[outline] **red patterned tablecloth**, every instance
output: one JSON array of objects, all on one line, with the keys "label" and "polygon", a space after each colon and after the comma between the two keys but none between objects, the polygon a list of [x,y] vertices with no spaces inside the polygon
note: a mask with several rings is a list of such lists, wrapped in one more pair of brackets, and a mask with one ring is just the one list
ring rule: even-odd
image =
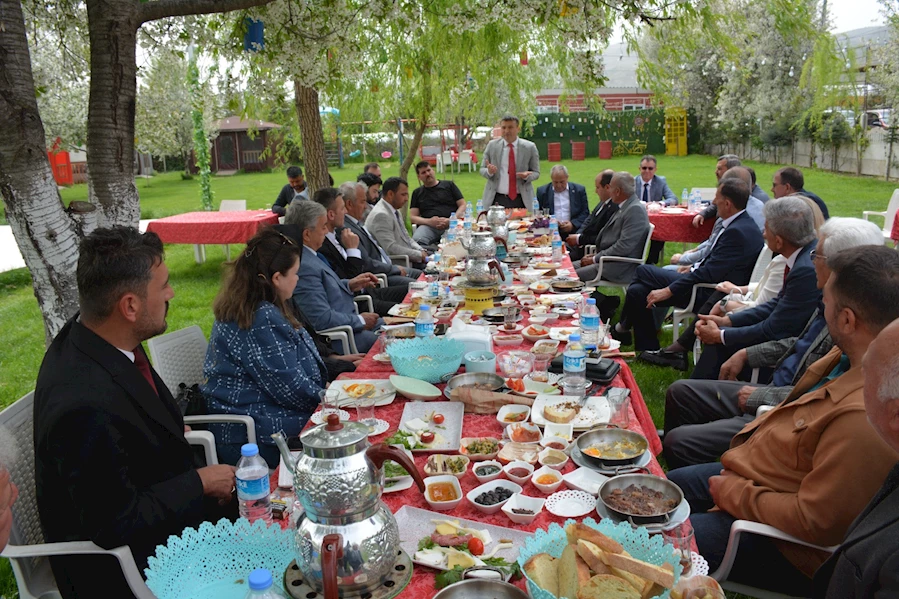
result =
[{"label": "red patterned tablecloth", "polygon": [[702,226],[695,228],[691,224],[695,215],[684,210],[679,214],[657,212],[648,214],[649,220],[655,227],[652,237],[655,241],[681,242],[688,243],[701,243],[710,237],[714,223],[714,219],[706,220]]},{"label": "red patterned tablecloth", "polygon": [[147,230],[156,233],[164,243],[197,244],[237,244],[246,243],[257,231],[262,226],[278,223],[279,216],[267,210],[249,210],[245,211],[227,211],[223,212],[211,211],[191,212],[154,220],[148,224]]}]

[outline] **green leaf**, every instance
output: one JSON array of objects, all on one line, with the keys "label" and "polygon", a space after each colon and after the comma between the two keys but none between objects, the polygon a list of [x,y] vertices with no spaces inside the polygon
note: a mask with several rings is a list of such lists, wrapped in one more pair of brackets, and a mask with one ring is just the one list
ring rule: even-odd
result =
[{"label": "green leaf", "polygon": [[435,580],[435,586],[438,590],[462,580],[463,570],[461,566],[457,566],[452,570],[445,571],[436,575]]}]

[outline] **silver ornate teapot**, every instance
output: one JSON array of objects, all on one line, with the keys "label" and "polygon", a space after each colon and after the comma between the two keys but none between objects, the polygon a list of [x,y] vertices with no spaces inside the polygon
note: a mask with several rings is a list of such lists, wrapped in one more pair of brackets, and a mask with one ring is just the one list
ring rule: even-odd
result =
[{"label": "silver ornate teapot", "polygon": [[[309,584],[330,599],[347,592],[364,594],[380,586],[393,571],[399,550],[399,533],[395,517],[380,499],[383,490],[382,464],[387,460],[393,460],[401,465],[410,473],[422,492],[425,488],[422,478],[411,459],[401,450],[384,444],[370,445],[368,427],[358,422],[340,422],[337,414],[330,414],[326,423],[302,433],[303,453],[293,469],[295,493],[306,512],[298,519],[296,532],[297,564]],[[285,442],[278,445],[287,464],[291,464]]]},{"label": "silver ornate teapot", "polygon": [[496,275],[492,273],[495,269],[504,282],[506,280],[502,269],[497,261],[492,258],[473,258],[469,259],[465,272],[465,277],[468,283],[475,286],[489,286],[496,284]]},{"label": "silver ornate teapot", "polygon": [[480,220],[481,216],[486,215],[488,225],[493,233],[494,237],[505,240],[508,234],[508,229],[506,225],[508,218],[505,208],[497,204],[493,204],[488,210],[480,213],[477,220]]}]

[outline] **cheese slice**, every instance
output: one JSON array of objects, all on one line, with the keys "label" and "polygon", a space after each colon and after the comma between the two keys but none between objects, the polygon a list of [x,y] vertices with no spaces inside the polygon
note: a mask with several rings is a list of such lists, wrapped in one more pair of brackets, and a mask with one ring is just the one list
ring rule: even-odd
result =
[{"label": "cheese slice", "polygon": [[410,432],[415,433],[419,433],[427,429],[428,424],[419,418],[414,418],[403,423],[403,427]]}]

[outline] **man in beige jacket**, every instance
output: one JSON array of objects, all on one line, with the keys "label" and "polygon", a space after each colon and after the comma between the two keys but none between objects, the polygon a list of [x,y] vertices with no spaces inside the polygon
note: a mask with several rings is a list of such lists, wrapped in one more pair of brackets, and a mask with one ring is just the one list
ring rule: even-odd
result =
[{"label": "man in beige jacket", "polygon": [[[786,400],[769,413],[752,421],[735,437],[720,462],[671,470],[668,477],[682,488],[694,514],[691,519],[700,553],[708,559],[711,571],[717,569],[723,558],[731,524],[738,518],[767,524],[819,547],[839,544],[849,527],[880,486],[899,455],[876,435],[867,419],[864,406],[862,359],[875,336],[899,315],[899,254],[882,246],[863,246],[845,250],[827,260],[832,273],[824,289],[825,319],[836,346],[827,355],[810,366]],[[741,539],[740,550],[728,579],[806,597],[811,589],[811,577],[828,555],[824,552],[749,534]]]}]

